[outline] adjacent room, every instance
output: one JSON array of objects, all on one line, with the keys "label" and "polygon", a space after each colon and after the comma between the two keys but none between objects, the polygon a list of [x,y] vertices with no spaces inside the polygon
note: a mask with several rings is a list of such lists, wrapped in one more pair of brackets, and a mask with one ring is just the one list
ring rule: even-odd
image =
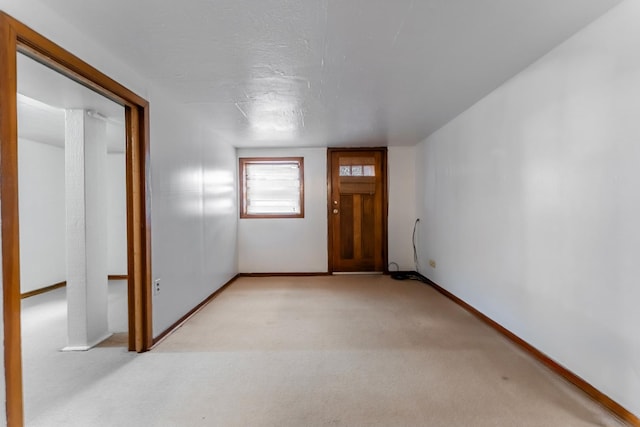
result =
[{"label": "adjacent room", "polygon": [[[52,394],[67,394],[79,385],[70,379],[75,377],[80,355],[68,355],[63,352],[88,349],[96,345],[127,348],[128,328],[126,199],[124,111],[122,107],[23,55],[18,54],[18,149],[21,281],[20,285],[22,325],[21,333],[25,411],[27,421],[53,404]],[[83,360],[87,369],[101,369],[110,359],[95,359],[96,353],[91,360]],[[42,384],[56,384],[54,390]]]},{"label": "adjacent room", "polygon": [[634,0],[419,0],[380,1],[196,0],[192,1],[0,0],[0,143],[4,372],[0,386],[0,419],[10,426],[142,426],[499,425],[640,426],[639,253],[640,167],[640,3]]}]

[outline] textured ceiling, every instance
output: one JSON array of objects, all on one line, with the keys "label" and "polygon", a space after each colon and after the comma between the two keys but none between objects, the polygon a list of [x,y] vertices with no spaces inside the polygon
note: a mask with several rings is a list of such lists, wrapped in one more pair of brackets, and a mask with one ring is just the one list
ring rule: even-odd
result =
[{"label": "textured ceiling", "polygon": [[191,0],[187,1],[129,0],[48,0],[43,4],[137,69],[141,74],[172,92],[180,102],[194,106],[222,138],[239,147],[258,146],[412,145],[430,134],[532,62],[616,4],[620,0]]}]

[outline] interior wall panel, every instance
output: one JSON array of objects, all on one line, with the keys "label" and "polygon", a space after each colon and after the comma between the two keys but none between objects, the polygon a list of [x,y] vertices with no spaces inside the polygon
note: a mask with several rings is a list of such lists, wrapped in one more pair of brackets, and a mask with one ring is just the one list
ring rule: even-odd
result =
[{"label": "interior wall panel", "polygon": [[[640,3],[628,0],[559,46],[419,145],[417,158],[420,226],[420,258],[425,275],[545,353],[635,414],[640,414],[640,341],[637,337],[640,265],[637,258],[640,251],[640,191],[640,119]],[[429,259],[436,261],[436,269],[428,266]]]}]

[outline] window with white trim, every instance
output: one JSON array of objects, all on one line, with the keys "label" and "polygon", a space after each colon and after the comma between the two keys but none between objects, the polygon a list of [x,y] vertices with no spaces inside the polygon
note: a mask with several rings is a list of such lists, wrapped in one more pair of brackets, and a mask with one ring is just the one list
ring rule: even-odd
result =
[{"label": "window with white trim", "polygon": [[304,169],[302,157],[281,157],[277,158],[239,158],[240,186],[240,218],[304,218]]}]

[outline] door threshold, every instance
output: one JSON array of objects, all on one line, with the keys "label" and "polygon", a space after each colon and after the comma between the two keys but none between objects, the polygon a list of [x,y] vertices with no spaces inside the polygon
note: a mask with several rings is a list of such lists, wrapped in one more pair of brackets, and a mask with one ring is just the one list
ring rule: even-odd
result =
[{"label": "door threshold", "polygon": [[335,275],[380,275],[384,274],[384,272],[368,271],[358,271],[354,272],[333,272],[330,274]]}]

